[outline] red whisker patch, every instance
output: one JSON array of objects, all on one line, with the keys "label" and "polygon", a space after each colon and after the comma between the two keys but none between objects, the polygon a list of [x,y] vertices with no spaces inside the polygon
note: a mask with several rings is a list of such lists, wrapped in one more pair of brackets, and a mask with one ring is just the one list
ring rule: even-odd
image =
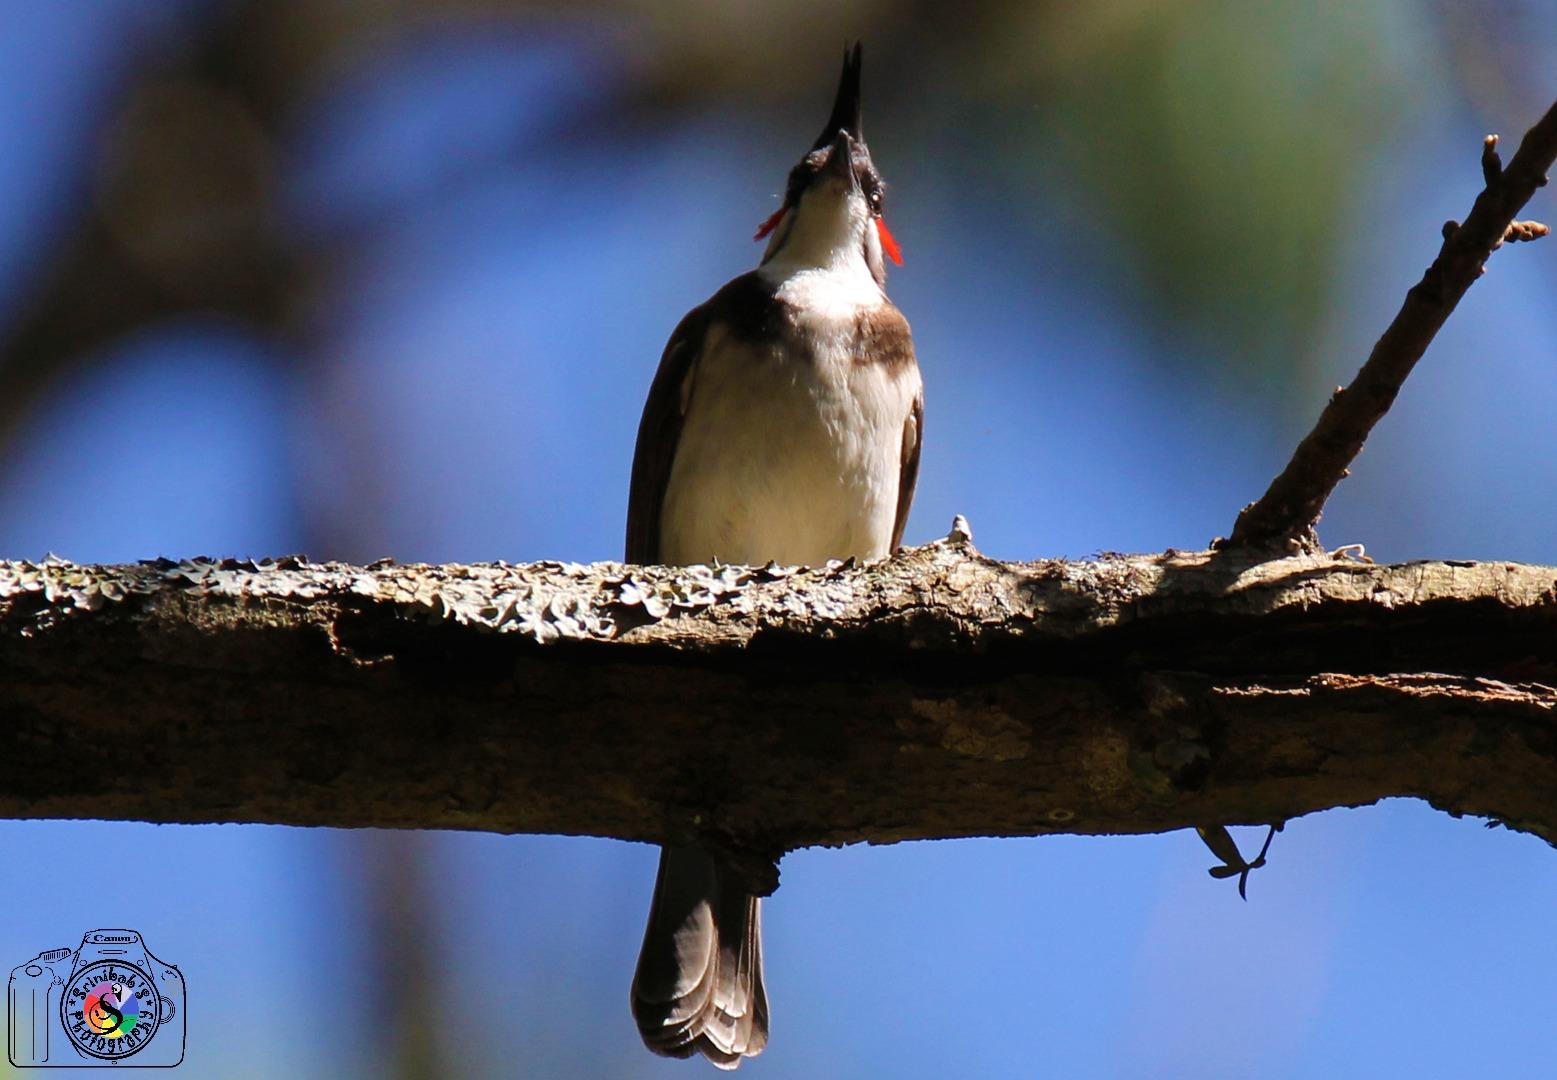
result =
[{"label": "red whisker patch", "polygon": [[787,211],[787,207],[781,207],[761,224],[754,235],[753,240],[761,240],[771,234],[778,225]]},{"label": "red whisker patch", "polygon": [[887,257],[895,264],[901,266],[903,261],[900,247],[882,218],[876,218],[875,222],[882,248]]}]

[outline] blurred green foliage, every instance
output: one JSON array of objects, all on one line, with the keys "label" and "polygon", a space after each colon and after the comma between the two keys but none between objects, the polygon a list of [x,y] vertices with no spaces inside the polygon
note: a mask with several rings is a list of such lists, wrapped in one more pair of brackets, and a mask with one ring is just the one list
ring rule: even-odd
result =
[{"label": "blurred green foliage", "polygon": [[[1049,213],[1055,203],[1109,252],[1108,264],[1137,281],[1145,307],[1174,329],[1178,345],[1218,338],[1221,354],[1188,348],[1161,356],[1165,364],[1230,362],[1228,374],[1270,379],[1306,355],[1330,296],[1343,233],[1358,226],[1359,172],[1370,170],[1375,150],[1424,103],[1410,91],[1409,69],[1423,58],[1402,56],[1401,39],[1422,42],[1415,14],[1395,8],[1333,1],[1309,4],[1207,0],[1196,3],[1057,4],[1034,16],[1023,35],[1009,39],[999,61],[1002,96],[1031,93],[1033,105],[1012,142],[1045,159],[1051,185],[1042,201],[1028,201],[1029,214]],[[1019,159],[1011,167],[1020,178],[1029,168]]]}]

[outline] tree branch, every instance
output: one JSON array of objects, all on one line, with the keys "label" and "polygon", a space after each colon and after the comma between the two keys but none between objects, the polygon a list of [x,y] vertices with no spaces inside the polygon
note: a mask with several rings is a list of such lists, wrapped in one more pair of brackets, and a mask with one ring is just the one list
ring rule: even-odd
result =
[{"label": "tree branch", "polygon": [[1527,134],[1506,171],[1496,154],[1497,135],[1486,137],[1481,160],[1485,184],[1464,224],[1446,222],[1442,249],[1419,283],[1410,289],[1402,306],[1350,386],[1336,391],[1312,430],[1298,446],[1288,464],[1259,500],[1242,510],[1227,544],[1246,547],[1289,545],[1314,552],[1319,546],[1313,530],[1327,499],[1361,449],[1372,428],[1390,408],[1400,388],[1453,309],[1484,270],[1485,260],[1506,240],[1532,240],[1547,234],[1546,227],[1536,222],[1515,222],[1515,217],[1546,179],[1557,156],[1557,102]]},{"label": "tree branch", "polygon": [[983,557],[959,534],[873,566],[810,570],[536,565],[416,566],[162,561],[126,566],[0,563],[0,710],[9,752],[0,759],[0,816],[457,828],[699,842],[759,866],[796,846],[954,836],[1153,832],[1209,823],[1270,822],[1403,794],[1557,839],[1557,569],[1501,563],[1366,564],[1306,554],[1263,564],[1230,551],[1008,564]]}]

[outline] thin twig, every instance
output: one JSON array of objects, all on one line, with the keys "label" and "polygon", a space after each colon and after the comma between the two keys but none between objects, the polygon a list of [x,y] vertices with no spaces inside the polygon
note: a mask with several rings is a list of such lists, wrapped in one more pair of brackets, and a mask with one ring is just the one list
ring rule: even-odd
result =
[{"label": "thin twig", "polygon": [[1557,107],[1555,103],[1527,134],[1506,170],[1497,155],[1497,135],[1485,138],[1481,162],[1485,185],[1464,224],[1446,222],[1442,249],[1419,283],[1409,290],[1402,307],[1349,387],[1338,389],[1285,468],[1258,501],[1243,509],[1226,544],[1252,547],[1285,545],[1318,551],[1314,527],[1331,492],[1344,476],[1374,426],[1390,408],[1401,386],[1463,295],[1483,272],[1486,258],[1505,241],[1533,240],[1548,233],[1539,222],[1515,222],[1516,215],[1545,181],[1557,155]]},{"label": "thin twig", "polygon": [[1250,873],[1266,865],[1267,856],[1275,833],[1283,829],[1285,822],[1277,822],[1271,824],[1262,848],[1254,860],[1246,862],[1226,827],[1221,825],[1197,826],[1196,831],[1211,852],[1222,860],[1222,864],[1209,869],[1210,876],[1217,879],[1237,876],[1239,896],[1247,901],[1247,881]]}]

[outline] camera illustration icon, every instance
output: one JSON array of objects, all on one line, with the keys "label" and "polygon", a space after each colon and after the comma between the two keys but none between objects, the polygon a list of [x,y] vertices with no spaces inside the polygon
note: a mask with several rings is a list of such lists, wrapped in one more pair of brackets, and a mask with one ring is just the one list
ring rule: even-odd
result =
[{"label": "camera illustration icon", "polygon": [[185,1044],[185,982],[177,967],[151,955],[137,930],[105,929],[86,932],[78,949],[49,949],[11,971],[8,990],[8,1046],[10,1063],[17,1068],[110,1065],[126,1067],[173,1067],[183,1060]]}]

